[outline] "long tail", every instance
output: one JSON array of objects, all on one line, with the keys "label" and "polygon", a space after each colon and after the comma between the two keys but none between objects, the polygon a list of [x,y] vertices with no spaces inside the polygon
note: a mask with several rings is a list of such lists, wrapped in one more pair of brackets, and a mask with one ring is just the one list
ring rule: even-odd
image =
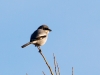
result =
[{"label": "long tail", "polygon": [[31,42],[29,42],[21,46],[23,48],[31,44]]}]

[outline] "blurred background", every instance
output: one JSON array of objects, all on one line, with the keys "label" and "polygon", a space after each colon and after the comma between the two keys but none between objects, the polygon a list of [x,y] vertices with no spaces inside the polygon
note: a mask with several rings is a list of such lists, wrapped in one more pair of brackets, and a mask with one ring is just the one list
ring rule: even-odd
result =
[{"label": "blurred background", "polygon": [[41,47],[42,51],[53,70],[54,72],[53,54],[54,52],[55,56],[60,68],[61,75],[71,75],[72,73],[71,69],[74,67],[74,75],[100,75],[100,24],[100,0],[0,0],[0,44],[0,75],[26,75],[26,73],[29,75],[42,75],[42,71],[44,71],[46,75],[50,75],[50,73],[44,61],[41,56],[38,52],[38,49],[33,45],[31,45],[23,49],[20,47],[25,43],[26,43],[30,40],[30,36],[33,32],[35,30],[42,24],[47,24],[52,30],[52,31],[49,35],[49,36],[48,40],[45,45]]}]

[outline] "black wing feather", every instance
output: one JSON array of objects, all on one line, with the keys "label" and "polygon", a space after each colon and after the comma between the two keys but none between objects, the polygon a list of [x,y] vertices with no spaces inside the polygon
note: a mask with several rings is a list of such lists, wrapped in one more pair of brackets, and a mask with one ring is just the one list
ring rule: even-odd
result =
[{"label": "black wing feather", "polygon": [[45,37],[47,36],[45,35],[41,36],[37,36],[42,33],[42,30],[38,30],[38,32],[36,29],[35,33],[34,31],[30,38],[30,42],[41,39]]}]

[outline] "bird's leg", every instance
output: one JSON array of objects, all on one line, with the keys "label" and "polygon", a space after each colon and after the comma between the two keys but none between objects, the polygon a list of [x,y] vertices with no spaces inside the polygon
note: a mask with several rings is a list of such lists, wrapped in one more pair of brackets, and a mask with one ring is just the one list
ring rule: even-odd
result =
[{"label": "bird's leg", "polygon": [[40,46],[37,46],[37,47],[39,51],[39,53],[41,53],[41,49]]}]

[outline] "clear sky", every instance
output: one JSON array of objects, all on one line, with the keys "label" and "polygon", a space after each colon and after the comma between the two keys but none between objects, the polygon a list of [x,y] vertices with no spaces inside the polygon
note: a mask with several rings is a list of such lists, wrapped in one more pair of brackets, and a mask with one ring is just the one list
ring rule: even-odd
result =
[{"label": "clear sky", "polygon": [[54,70],[53,58],[53,54],[54,52],[59,65],[61,71],[61,75],[71,75],[71,68],[74,67],[74,75],[100,75],[100,0],[0,0],[0,51],[0,75],[26,75],[27,72],[28,74],[29,75],[43,75],[42,72],[43,71],[47,74],[45,75],[50,75],[49,71],[45,63],[42,58],[38,52],[37,48],[32,45],[29,46],[23,49],[20,47],[25,43],[26,43],[30,40],[30,36],[33,32],[35,30],[42,24],[47,24],[52,30],[52,31],[49,35],[48,41],[47,41],[45,45],[41,47],[42,51],[49,63],[53,69]]}]

